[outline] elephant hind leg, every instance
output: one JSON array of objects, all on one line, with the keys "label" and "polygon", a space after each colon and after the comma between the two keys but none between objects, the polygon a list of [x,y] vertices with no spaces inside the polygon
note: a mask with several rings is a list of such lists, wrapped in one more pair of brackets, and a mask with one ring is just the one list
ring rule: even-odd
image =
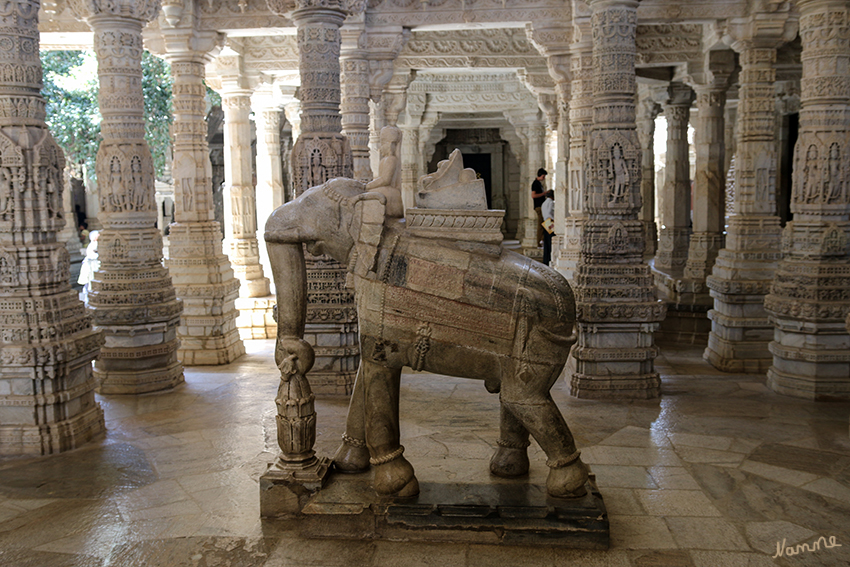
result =
[{"label": "elephant hind leg", "polygon": [[365,439],[365,402],[363,372],[363,365],[361,364],[358,370],[349,406],[346,424],[346,430],[342,437],[343,441],[337,450],[333,460],[337,470],[344,473],[358,473],[367,471],[370,465],[369,460],[370,456]]},{"label": "elephant hind leg", "polygon": [[503,405],[500,409],[500,437],[497,448],[490,462],[490,472],[497,476],[509,478],[523,476],[529,472],[529,462],[527,452],[529,444],[529,433],[516,416]]},{"label": "elephant hind leg", "polygon": [[585,486],[588,476],[587,467],[581,462],[580,454],[576,449],[573,438],[558,408],[547,391],[543,399],[533,398],[518,402],[501,402],[526,427],[547,455],[550,471],[547,481],[547,491],[551,496],[565,498],[584,496],[586,492]]},{"label": "elephant hind leg", "polygon": [[400,444],[399,421],[399,393],[401,369],[392,369],[364,360],[361,364],[362,374],[357,378],[363,381],[363,391],[365,402],[365,422],[366,442],[371,456],[370,462],[374,469],[374,488],[378,494],[399,497],[410,497],[419,493],[419,485],[412,466],[402,455],[404,449]]}]

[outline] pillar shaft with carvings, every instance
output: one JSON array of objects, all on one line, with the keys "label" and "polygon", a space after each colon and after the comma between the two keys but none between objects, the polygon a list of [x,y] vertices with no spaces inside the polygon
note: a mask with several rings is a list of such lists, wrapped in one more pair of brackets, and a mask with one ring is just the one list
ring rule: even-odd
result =
[{"label": "pillar shaft with carvings", "polygon": [[0,296],[0,323],[0,455],[42,455],[73,449],[104,434],[104,415],[95,399],[91,364],[104,340],[101,333],[92,330],[90,318],[69,282],[69,251],[56,236],[68,222],[74,223],[73,212],[69,217],[63,205],[63,184],[64,156],[45,125],[45,102],[40,93],[42,72],[39,56],[38,1],[19,0],[3,8],[4,25],[0,31],[4,67],[8,72],[0,75],[0,97],[8,102],[0,118]]},{"label": "pillar shaft with carvings", "polygon": [[850,337],[845,326],[845,317],[850,307],[850,168],[850,79],[847,72],[850,67],[850,8],[846,2],[835,0],[800,0],[800,37],[802,41],[802,64],[800,130],[794,153],[791,209],[794,216],[782,233],[782,258],[764,305],[776,330],[769,348],[773,358],[766,383],[776,392],[816,400],[850,396]]},{"label": "pillar shaft with carvings", "polygon": [[251,127],[249,119],[251,111],[251,91],[244,89],[232,89],[225,86],[222,90],[222,104],[225,116],[224,133],[225,155],[225,212],[229,207],[231,223],[230,230],[225,232],[229,242],[229,254],[235,274],[241,283],[239,295],[244,298],[264,297],[270,294],[269,281],[264,275],[260,260],[257,232],[256,194],[254,185],[251,143]]},{"label": "pillar shaft with carvings", "polygon": [[340,59],[341,77],[341,119],[342,133],[349,139],[352,155],[353,178],[365,183],[373,178],[370,160],[369,140],[370,112],[369,102],[371,93],[370,80],[370,68],[367,51],[361,47],[365,42],[366,31],[360,25],[342,31],[342,42]]},{"label": "pillar shaft with carvings", "polygon": [[660,395],[660,380],[653,363],[657,352],[652,335],[664,315],[664,304],[657,300],[649,268],[641,261],[645,245],[642,225],[638,217],[640,198],[641,151],[636,129],[635,96],[635,75],[637,0],[591,0],[594,68],[593,125],[589,138],[586,163],[587,181],[586,210],[588,217],[582,229],[582,251],[575,278],[578,340],[571,354],[571,393],[578,397],[601,398],[651,398]]},{"label": "pillar shaft with carvings", "polygon": [[642,205],[639,217],[643,225],[646,245],[643,258],[650,259],[656,254],[657,226],[655,220],[655,157],[654,148],[655,120],[661,110],[660,105],[652,99],[651,93],[647,92],[645,96],[641,99],[637,108],[636,125],[642,151],[641,172],[641,191]]},{"label": "pillar shaft with carvings", "polygon": [[713,84],[695,86],[698,115],[695,132],[696,172],[693,191],[693,228],[684,275],[685,280],[699,283],[699,290],[695,289],[694,303],[709,304],[710,298],[703,286],[723,245],[723,237],[725,218],[725,123],[724,119],[727,79],[734,66],[733,53],[721,52],[729,58],[725,74],[715,68]]},{"label": "pillar shaft with carvings", "polygon": [[185,365],[209,365],[228,364],[246,352],[235,323],[238,313],[234,303],[239,293],[240,281],[235,277],[229,260],[222,250],[222,233],[220,224],[215,220],[212,186],[212,167],[207,139],[208,127],[205,118],[205,66],[210,58],[208,53],[218,49],[218,34],[197,32],[189,28],[177,27],[180,14],[170,9],[161,20],[161,47],[170,63],[173,79],[174,135],[172,176],[174,180],[175,221],[169,228],[169,258],[165,260],[173,279],[177,295],[183,302],[184,308],[178,332],[180,343],[178,355]]},{"label": "pillar shaft with carvings", "polygon": [[728,220],[725,247],[719,253],[707,284],[714,299],[714,307],[709,312],[711,330],[704,357],[714,366],[724,371],[761,373],[767,370],[771,360],[767,345],[773,335],[773,328],[764,309],[764,300],[779,259],[780,222],[776,214],[776,163],[774,82],[775,74],[776,48],[782,40],[773,33],[766,33],[760,37],[746,36],[732,46],[740,53],[739,98],[737,117],[737,156],[735,166],[735,194],[731,215]]},{"label": "pillar shaft with carvings", "polygon": [[668,100],[662,105],[667,124],[667,142],[665,180],[661,202],[658,249],[655,257],[654,268],[676,278],[681,278],[688,255],[690,212],[690,186],[687,132],[693,93],[689,87],[680,83],[674,83],[668,90]]},{"label": "pillar shaft with carvings", "polygon": [[157,214],[154,193],[154,172],[151,154],[144,136],[144,110],[141,61],[143,50],[141,30],[144,24],[156,16],[159,9],[159,0],[120,0],[109,3],[72,3],[75,13],[87,22],[94,33],[94,48],[98,59],[99,95],[102,140],[97,156],[96,165],[100,202],[99,219],[103,226],[98,243],[100,269],[94,275],[89,296],[95,328],[104,331],[106,343],[94,365],[95,376],[100,382],[99,392],[133,394],[170,388],[183,381],[183,370],[177,355],[178,344],[177,330],[184,304],[177,299],[169,272],[162,264],[162,238],[156,226]]},{"label": "pillar shaft with carvings", "polygon": [[565,230],[555,267],[573,284],[581,250],[581,235],[586,215],[584,199],[586,188],[585,158],[587,150],[587,142],[593,119],[593,44],[589,22],[584,22],[575,25],[582,31],[573,35],[578,39],[571,44],[571,79],[569,113],[569,155],[567,171],[568,180],[567,201],[567,217],[565,221]]}]

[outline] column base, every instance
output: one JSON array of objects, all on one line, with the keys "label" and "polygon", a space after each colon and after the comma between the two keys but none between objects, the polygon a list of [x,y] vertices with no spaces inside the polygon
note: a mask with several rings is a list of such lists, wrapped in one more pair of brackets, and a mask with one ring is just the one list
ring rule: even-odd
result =
[{"label": "column base", "polygon": [[239,290],[239,298],[260,298],[268,296],[270,293],[270,283],[268,278],[265,277],[257,279],[245,280],[240,279],[241,283]]},{"label": "column base", "polygon": [[102,438],[106,431],[103,411],[97,403],[94,406],[70,419],[41,425],[0,425],[0,455],[8,456],[17,455],[25,455],[36,456],[54,454],[78,448],[91,441]]},{"label": "column base", "polygon": [[240,297],[234,301],[239,314],[235,320],[239,335],[242,340],[265,339],[275,339],[277,334],[277,325],[274,319],[274,307],[277,299],[273,296],[268,295],[264,297]]},{"label": "column base", "polygon": [[704,359],[719,370],[732,373],[747,373],[760,374],[765,373],[772,363],[772,358],[767,347],[769,340],[768,336],[773,334],[772,326],[768,327],[740,326],[734,327],[730,325],[733,321],[713,309],[708,311],[708,317],[712,322],[712,329],[709,334],[708,345],[703,355]]},{"label": "column base", "polygon": [[667,317],[660,323],[655,335],[655,341],[659,346],[688,345],[707,345],[709,334],[711,330],[711,323],[707,315],[709,306],[690,306],[678,304],[667,303]]},{"label": "column base", "polygon": [[312,391],[319,395],[335,395],[346,396],[351,394],[360,362],[359,337],[357,323],[307,323],[305,331],[305,340],[314,348],[315,360],[313,367],[307,375]]},{"label": "column base", "polygon": [[182,363],[176,360],[164,368],[157,368],[144,371],[118,371],[99,368],[96,360],[93,374],[100,384],[96,391],[103,395],[133,395],[168,390],[184,382]]},{"label": "column base", "polygon": [[768,348],[773,357],[772,365],[768,371],[768,386],[777,393],[812,400],[850,400],[850,337],[846,332],[843,322],[823,323],[808,323],[777,318],[775,340],[769,343]]},{"label": "column base", "polygon": [[304,463],[285,463],[279,459],[274,463],[270,464],[268,469],[260,478],[260,510],[262,518],[291,518],[299,515],[311,496],[321,489],[327,478],[331,460],[325,457],[314,458]]},{"label": "column base", "polygon": [[229,364],[245,354],[245,348],[240,338],[239,332],[235,327],[224,336],[205,336],[199,337],[181,336],[181,345],[178,351],[178,359],[182,361],[185,366],[222,365]]}]

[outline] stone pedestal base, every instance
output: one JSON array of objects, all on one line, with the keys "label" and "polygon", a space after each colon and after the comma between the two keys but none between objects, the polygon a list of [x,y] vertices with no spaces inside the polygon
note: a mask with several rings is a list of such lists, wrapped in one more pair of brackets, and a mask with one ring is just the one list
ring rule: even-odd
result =
[{"label": "stone pedestal base", "polygon": [[[721,312],[716,308],[708,311],[708,318],[711,322],[711,329],[706,350],[703,357],[716,368],[726,372],[763,374],[772,365],[772,357],[767,346],[773,336],[774,328],[769,322],[761,304],[747,302],[739,304],[718,303],[714,305],[726,308],[732,307],[734,311],[739,313],[738,317]],[[748,296],[736,296],[743,300]],[[763,299],[763,295],[751,299]]]},{"label": "stone pedestal base", "polygon": [[99,385],[97,392],[101,394],[139,394],[169,389],[183,382],[183,367],[177,356],[178,341],[176,337],[177,321],[169,323],[152,323],[144,327],[138,326],[127,327],[111,326],[102,326],[98,328],[105,331],[106,342],[94,364],[93,374]]},{"label": "stone pedestal base", "polygon": [[542,262],[543,256],[543,252],[542,248],[532,248],[522,247],[522,254],[539,262]]},{"label": "stone pedestal base", "polygon": [[315,360],[313,367],[307,375],[312,391],[319,395],[351,395],[360,361],[359,339],[357,323],[309,323],[306,327],[304,339],[314,348]]},{"label": "stone pedestal base", "polygon": [[[796,322],[797,329],[790,330],[782,329],[789,321],[780,321],[775,332],[775,340],[769,343],[768,348],[773,357],[772,365],[767,374],[767,385],[777,393],[813,400],[850,399],[850,335],[847,335],[843,323],[837,323],[826,325],[822,323],[817,325]],[[807,330],[811,332],[817,330],[819,334],[801,334]]]},{"label": "stone pedestal base", "polygon": [[680,344],[697,345],[706,345],[711,328],[711,324],[707,315],[709,306],[693,306],[668,303],[666,319],[660,323],[655,335],[655,340],[660,346]]},{"label": "stone pedestal base", "polygon": [[239,313],[236,319],[236,326],[242,340],[263,339],[276,339],[277,327],[273,314],[276,298],[272,296],[265,297],[240,297],[235,300],[235,306]]},{"label": "stone pedestal base", "polygon": [[609,523],[606,508],[593,479],[586,484],[587,496],[575,499],[556,499],[547,496],[543,486],[528,485],[527,479],[498,479],[486,484],[468,484],[420,482],[421,493],[412,499],[395,500],[378,497],[371,486],[371,473],[354,475],[333,474],[323,490],[309,497],[293,527],[302,537],[315,538],[495,544],[508,545],[542,545],[584,549],[606,550],[609,546]]},{"label": "stone pedestal base", "polygon": [[88,442],[102,437],[105,433],[105,424],[103,410],[96,404],[85,411],[76,415],[70,419],[42,425],[0,425],[0,455],[27,455],[36,456],[53,454],[78,448]]},{"label": "stone pedestal base", "polygon": [[286,464],[279,462],[271,464],[268,469],[260,478],[260,510],[262,518],[286,518],[295,517],[299,515],[311,496],[323,488],[332,462],[326,457],[314,458],[300,466]]}]

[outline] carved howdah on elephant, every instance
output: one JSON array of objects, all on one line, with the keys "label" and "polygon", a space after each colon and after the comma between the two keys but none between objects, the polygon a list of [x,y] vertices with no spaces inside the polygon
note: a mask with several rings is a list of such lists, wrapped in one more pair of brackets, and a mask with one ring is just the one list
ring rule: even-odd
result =
[{"label": "carved howdah on elephant", "polygon": [[565,420],[549,393],[564,366],[574,338],[575,304],[567,281],[552,269],[495,244],[427,234],[385,214],[386,196],[354,180],[337,178],[313,188],[274,211],[266,225],[266,239],[277,290],[278,320],[277,364],[295,361],[305,374],[312,364],[312,350],[303,338],[306,307],[306,284],[302,243],[312,255],[327,254],[348,267],[350,285],[354,286],[359,321],[362,359],[352,396],[343,442],[334,459],[337,470],[359,473],[374,465],[374,488],[379,494],[403,497],[418,494],[419,488],[412,466],[402,455],[399,431],[399,391],[402,368],[483,380],[488,391],[501,393],[500,438],[489,468],[493,474],[506,477],[523,476],[530,469],[527,454],[530,433],[548,455],[547,493],[558,498],[584,495],[587,472]]}]

